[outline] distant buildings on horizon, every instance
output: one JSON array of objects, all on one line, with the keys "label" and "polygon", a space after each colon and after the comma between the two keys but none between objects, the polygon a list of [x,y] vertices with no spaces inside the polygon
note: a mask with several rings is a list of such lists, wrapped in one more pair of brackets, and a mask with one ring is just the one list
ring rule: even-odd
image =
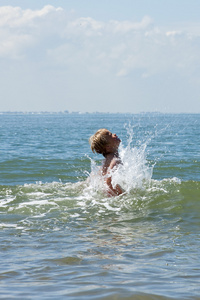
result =
[{"label": "distant buildings on horizon", "polygon": [[63,111],[56,112],[46,111],[3,111],[1,112],[0,110],[0,114],[73,114],[77,115],[84,114],[164,114],[161,112],[156,112],[158,111],[152,112],[141,112],[137,113],[125,112],[124,113],[118,112],[114,113],[108,112],[97,112],[99,111],[91,112],[86,112],[74,111],[70,112],[67,110]]},{"label": "distant buildings on horizon", "polygon": [[30,115],[49,114],[56,114],[60,115],[67,114],[74,115],[78,115],[91,114],[89,115],[96,114],[113,114],[138,115],[160,115],[169,114],[173,115],[180,114],[199,114],[198,112],[196,113],[189,113],[191,112],[185,113],[187,112],[174,113],[154,111],[150,112],[141,112],[137,113],[131,112],[114,112],[116,113],[110,112],[100,112],[96,111],[94,112],[90,112],[72,111],[70,112],[67,110],[63,111],[54,112],[48,111],[0,111],[0,115],[4,114],[17,115],[22,115],[26,114]]}]

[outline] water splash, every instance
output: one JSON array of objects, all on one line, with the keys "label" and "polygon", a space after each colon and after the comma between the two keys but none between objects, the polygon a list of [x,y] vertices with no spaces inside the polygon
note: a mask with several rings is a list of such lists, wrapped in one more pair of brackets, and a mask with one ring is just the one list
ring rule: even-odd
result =
[{"label": "water splash", "polygon": [[[128,193],[137,189],[141,189],[146,186],[151,182],[153,171],[153,166],[150,166],[146,158],[146,150],[148,142],[140,143],[139,146],[132,146],[134,134],[133,128],[129,125],[127,128],[128,137],[127,140],[127,144],[126,148],[121,142],[119,149],[119,154],[122,164],[115,168],[111,171],[112,184],[114,188],[117,184],[121,186],[126,193]],[[91,162],[91,172],[88,178],[89,187],[90,191],[96,191],[100,192],[105,190],[105,181],[101,173],[101,166],[98,166],[94,160],[90,158]]]}]

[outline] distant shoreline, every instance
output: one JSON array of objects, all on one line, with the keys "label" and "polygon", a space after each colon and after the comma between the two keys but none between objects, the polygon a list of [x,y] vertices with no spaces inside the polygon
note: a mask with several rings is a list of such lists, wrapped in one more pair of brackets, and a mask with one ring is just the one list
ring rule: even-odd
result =
[{"label": "distant shoreline", "polygon": [[60,115],[85,115],[90,114],[88,115],[97,114],[108,114],[112,115],[116,114],[127,115],[125,114],[132,115],[178,115],[183,114],[188,115],[193,114],[191,115],[198,114],[196,115],[200,114],[200,113],[192,112],[179,112],[181,113],[173,112],[165,112],[167,113],[161,112],[156,112],[158,111],[152,112],[140,112],[136,113],[132,112],[89,112],[71,111],[73,112],[65,111],[54,112],[48,111],[0,111],[0,115],[42,115],[47,115],[51,114],[51,115],[55,114]]}]

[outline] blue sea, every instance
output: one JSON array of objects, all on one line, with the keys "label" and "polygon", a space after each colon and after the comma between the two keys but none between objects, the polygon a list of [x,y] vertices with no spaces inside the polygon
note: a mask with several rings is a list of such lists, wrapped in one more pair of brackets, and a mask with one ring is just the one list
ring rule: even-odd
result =
[{"label": "blue sea", "polygon": [[[155,113],[131,114],[110,114],[96,113],[92,114],[58,113],[1,113],[0,119],[0,299],[49,299],[88,300],[92,299],[113,300],[123,299],[134,300],[200,299],[200,114],[165,114]],[[107,197],[102,190],[98,173],[102,160],[101,155],[93,154],[87,139],[100,128],[106,128],[119,136],[122,141],[119,151],[123,164],[115,175],[115,179],[125,190],[124,194],[114,197]]]}]

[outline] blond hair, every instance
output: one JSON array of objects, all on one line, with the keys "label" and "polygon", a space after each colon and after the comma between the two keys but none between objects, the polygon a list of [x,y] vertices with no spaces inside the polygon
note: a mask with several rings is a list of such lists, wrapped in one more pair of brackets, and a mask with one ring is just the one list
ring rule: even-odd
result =
[{"label": "blond hair", "polygon": [[95,154],[95,152],[101,154],[105,155],[106,154],[106,150],[105,147],[108,143],[106,137],[108,130],[104,128],[100,129],[95,133],[95,134],[90,137],[89,141],[91,148],[91,149]]}]

